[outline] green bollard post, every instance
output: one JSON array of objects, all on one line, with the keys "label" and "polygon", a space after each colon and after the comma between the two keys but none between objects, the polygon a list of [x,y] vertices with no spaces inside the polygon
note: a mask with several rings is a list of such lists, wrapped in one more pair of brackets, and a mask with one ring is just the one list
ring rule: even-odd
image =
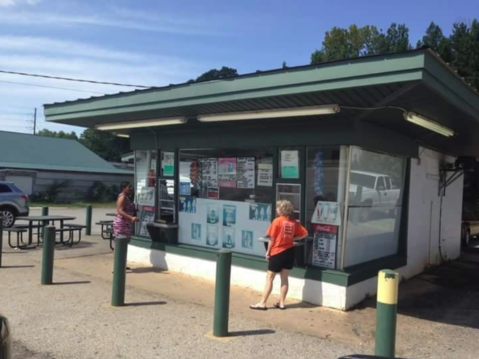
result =
[{"label": "green bollard post", "polygon": [[215,286],[214,320],[213,332],[213,336],[218,337],[224,337],[228,336],[229,311],[230,295],[230,282],[231,274],[232,252],[221,248],[217,253],[216,279]]},{"label": "green bollard post", "polygon": [[119,236],[115,238],[114,268],[113,279],[113,284],[111,305],[115,307],[123,306],[125,302],[126,267],[127,257],[128,244],[129,238],[124,236]]},{"label": "green bollard post", "polygon": [[3,244],[3,216],[0,215],[0,269],[2,266],[2,262]]},{"label": "green bollard post", "polygon": [[90,236],[91,235],[92,221],[92,205],[90,204],[86,206],[86,229],[85,231],[86,235]]},{"label": "green bollard post", "polygon": [[[43,207],[42,208],[42,216],[48,216],[49,214],[49,207],[45,206]],[[41,231],[41,235],[43,239],[45,235],[44,230],[45,232],[45,226],[47,225],[47,221],[43,221],[43,225]]]},{"label": "green bollard post", "polygon": [[394,358],[395,354],[396,328],[399,278],[399,274],[391,270],[380,270],[378,277],[378,283],[377,306],[375,355],[388,358]]},{"label": "green bollard post", "polygon": [[55,244],[55,226],[46,226],[44,232],[45,236],[43,240],[43,253],[42,260],[41,285],[49,285],[53,283],[54,254]]}]

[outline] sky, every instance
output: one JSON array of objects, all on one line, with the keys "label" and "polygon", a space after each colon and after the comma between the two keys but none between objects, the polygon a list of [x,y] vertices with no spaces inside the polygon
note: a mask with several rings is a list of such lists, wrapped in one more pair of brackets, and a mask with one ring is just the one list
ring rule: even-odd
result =
[{"label": "sky", "polygon": [[[440,25],[445,33],[449,35],[453,23],[479,18],[478,0],[300,0],[293,1],[253,0],[172,0],[0,0],[0,70],[31,73],[146,86],[163,86],[187,81],[211,69],[226,66],[236,68],[240,74],[282,67],[283,60],[290,66],[309,64],[311,52],[321,47],[325,32],[335,26],[346,27],[352,24],[373,25],[385,29],[393,22],[406,24],[410,30],[410,41],[414,46],[432,20]],[[134,88],[70,82],[12,75],[0,73],[0,130],[31,133],[34,108],[38,109],[37,129],[76,131],[79,135],[84,129],[44,122],[43,104],[133,90]]]}]

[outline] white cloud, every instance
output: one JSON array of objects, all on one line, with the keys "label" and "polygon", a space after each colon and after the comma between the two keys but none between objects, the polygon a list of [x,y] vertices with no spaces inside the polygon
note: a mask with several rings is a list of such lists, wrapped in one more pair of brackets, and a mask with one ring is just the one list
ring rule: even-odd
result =
[{"label": "white cloud", "polygon": [[18,5],[26,4],[27,5],[35,5],[41,2],[41,0],[0,0],[0,7],[12,7]]},{"label": "white cloud", "polygon": [[[158,16],[148,15],[137,12],[133,12],[131,17],[128,11],[117,11],[114,16],[99,13],[74,15],[65,13],[50,13],[28,12],[4,12],[0,13],[0,23],[5,24],[22,25],[26,25],[30,26],[35,25],[52,26],[56,27],[61,26],[88,26],[105,27],[153,32],[189,35],[198,35],[221,36],[225,33],[217,30],[211,21],[201,21],[170,16]],[[6,3],[12,1],[15,3],[19,0],[0,0]]]}]

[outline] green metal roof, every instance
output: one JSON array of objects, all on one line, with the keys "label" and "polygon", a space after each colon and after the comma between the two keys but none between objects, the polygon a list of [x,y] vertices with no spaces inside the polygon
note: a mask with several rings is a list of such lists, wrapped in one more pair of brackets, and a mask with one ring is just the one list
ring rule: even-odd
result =
[{"label": "green metal roof", "polygon": [[[333,116],[336,121],[350,120],[367,122],[393,130],[409,137],[452,152],[465,153],[479,135],[479,93],[467,84],[445,63],[428,48],[401,53],[373,56],[243,75],[215,81],[176,85],[60,103],[45,105],[45,114],[47,121],[87,127],[105,123],[126,122],[182,116],[190,119],[187,124],[161,127],[160,131],[195,129],[208,126],[195,120],[198,115],[332,104],[343,106],[340,113]],[[366,108],[365,107],[387,106],[398,106],[421,114],[455,130],[460,136],[450,139],[445,147],[443,139],[428,136],[429,132],[405,121],[401,112],[392,110],[364,111],[346,110],[345,106]],[[143,131],[131,129],[120,132],[133,133]],[[240,122],[231,126],[244,126],[244,122]]]},{"label": "green metal roof", "polygon": [[63,139],[0,131],[0,168],[10,168],[59,171],[80,172],[112,174],[132,174],[131,171],[120,170],[104,160],[75,140]]}]

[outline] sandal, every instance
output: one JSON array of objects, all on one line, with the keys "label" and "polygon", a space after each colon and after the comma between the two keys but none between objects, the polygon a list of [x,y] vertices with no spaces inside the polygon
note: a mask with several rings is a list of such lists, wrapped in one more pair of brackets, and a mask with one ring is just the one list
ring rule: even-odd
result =
[{"label": "sandal", "polygon": [[266,306],[262,307],[264,306],[260,306],[257,304],[253,305],[250,305],[249,308],[253,310],[255,310],[266,311],[267,309],[267,307]]},{"label": "sandal", "polygon": [[285,306],[281,307],[279,302],[277,302],[273,304],[274,307],[281,310],[285,310],[287,308],[283,307]]}]

